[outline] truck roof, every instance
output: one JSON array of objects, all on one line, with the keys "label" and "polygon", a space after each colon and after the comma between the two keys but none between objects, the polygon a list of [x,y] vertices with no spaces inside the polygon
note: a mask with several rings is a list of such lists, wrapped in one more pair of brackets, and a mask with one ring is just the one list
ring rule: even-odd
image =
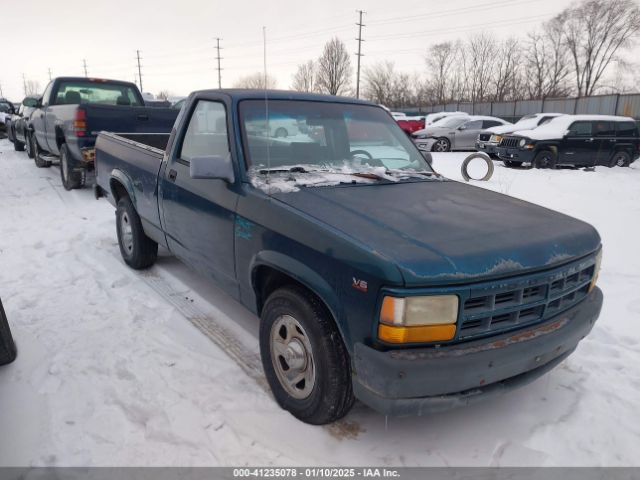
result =
[{"label": "truck roof", "polygon": [[312,93],[283,90],[246,89],[207,89],[193,92],[192,94],[203,93],[223,93],[237,100],[253,99],[258,100],[263,100],[266,95],[269,100],[291,100],[310,101],[359,104],[373,106],[379,106],[371,101],[360,100],[350,97],[336,96]]},{"label": "truck roof", "polygon": [[60,76],[62,77],[56,77],[52,80],[55,82],[60,81],[84,81],[104,83],[113,83],[127,85],[135,85],[134,83],[122,80],[107,79],[94,77]]}]

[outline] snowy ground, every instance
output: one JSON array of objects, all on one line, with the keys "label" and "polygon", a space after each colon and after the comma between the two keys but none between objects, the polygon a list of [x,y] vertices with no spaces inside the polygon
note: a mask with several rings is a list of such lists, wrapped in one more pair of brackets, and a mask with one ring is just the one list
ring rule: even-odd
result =
[{"label": "snowy ground", "polygon": [[[640,260],[638,243],[640,211],[640,167],[610,169],[598,167],[595,172],[511,170],[498,166],[492,181],[478,185],[553,208],[594,223],[602,235],[605,251],[600,283],[606,295],[603,313],[592,333],[566,362],[542,379],[512,394],[464,409],[420,418],[388,419],[358,404],[346,419],[333,427],[313,427],[301,423],[279,409],[252,368],[257,350],[257,320],[212,285],[166,254],[148,274],[138,274],[122,264],[116,243],[113,208],[104,201],[95,201],[89,189],[68,193],[61,188],[58,168],[37,169],[24,153],[15,153],[7,140],[0,140],[0,293],[19,348],[18,361],[0,370],[0,466],[47,465],[370,465],[607,465],[639,465],[640,423]],[[240,340],[233,360],[187,319],[212,318]],[[448,177],[459,179],[462,154],[438,154],[434,166]]]}]

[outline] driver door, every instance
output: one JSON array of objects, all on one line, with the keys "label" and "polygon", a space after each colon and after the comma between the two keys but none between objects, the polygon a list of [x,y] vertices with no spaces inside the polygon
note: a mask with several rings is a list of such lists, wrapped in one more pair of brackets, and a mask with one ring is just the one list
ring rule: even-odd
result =
[{"label": "driver door", "polygon": [[232,184],[220,179],[193,179],[190,175],[190,159],[199,156],[217,155],[224,157],[231,155],[228,131],[227,107],[222,101],[200,99],[192,107],[183,137],[177,139],[177,146],[172,152],[162,176],[161,185],[162,213],[168,246],[173,253],[217,281],[228,293],[236,294],[237,284],[235,276],[234,245],[234,231],[235,213],[238,196]]}]

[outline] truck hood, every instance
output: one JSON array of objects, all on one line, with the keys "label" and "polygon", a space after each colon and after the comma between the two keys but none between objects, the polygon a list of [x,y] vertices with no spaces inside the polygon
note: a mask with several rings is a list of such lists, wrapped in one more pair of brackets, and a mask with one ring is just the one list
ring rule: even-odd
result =
[{"label": "truck hood", "polygon": [[447,283],[459,283],[517,274],[552,267],[592,253],[600,246],[600,238],[596,230],[589,224],[551,210],[501,194],[451,181],[419,181],[403,183],[325,187],[305,187],[296,192],[275,194],[275,198],[339,231],[375,252],[378,257],[394,263],[401,272],[407,286],[426,286]]}]

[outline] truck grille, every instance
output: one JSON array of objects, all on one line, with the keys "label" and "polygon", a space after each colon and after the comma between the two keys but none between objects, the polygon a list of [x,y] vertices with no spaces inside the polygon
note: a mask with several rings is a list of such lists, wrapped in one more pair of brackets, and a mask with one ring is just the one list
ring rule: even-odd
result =
[{"label": "truck grille", "polygon": [[549,273],[522,279],[506,280],[493,285],[470,289],[470,295],[464,302],[458,340],[490,335],[543,321],[574,305],[586,297],[595,271],[595,257],[588,260]]},{"label": "truck grille", "polygon": [[489,133],[483,133],[479,134],[479,140],[482,141],[489,141],[491,137],[491,134]]},{"label": "truck grille", "polygon": [[520,140],[520,138],[516,137],[506,137],[501,140],[501,141],[499,145],[501,147],[517,147]]}]

